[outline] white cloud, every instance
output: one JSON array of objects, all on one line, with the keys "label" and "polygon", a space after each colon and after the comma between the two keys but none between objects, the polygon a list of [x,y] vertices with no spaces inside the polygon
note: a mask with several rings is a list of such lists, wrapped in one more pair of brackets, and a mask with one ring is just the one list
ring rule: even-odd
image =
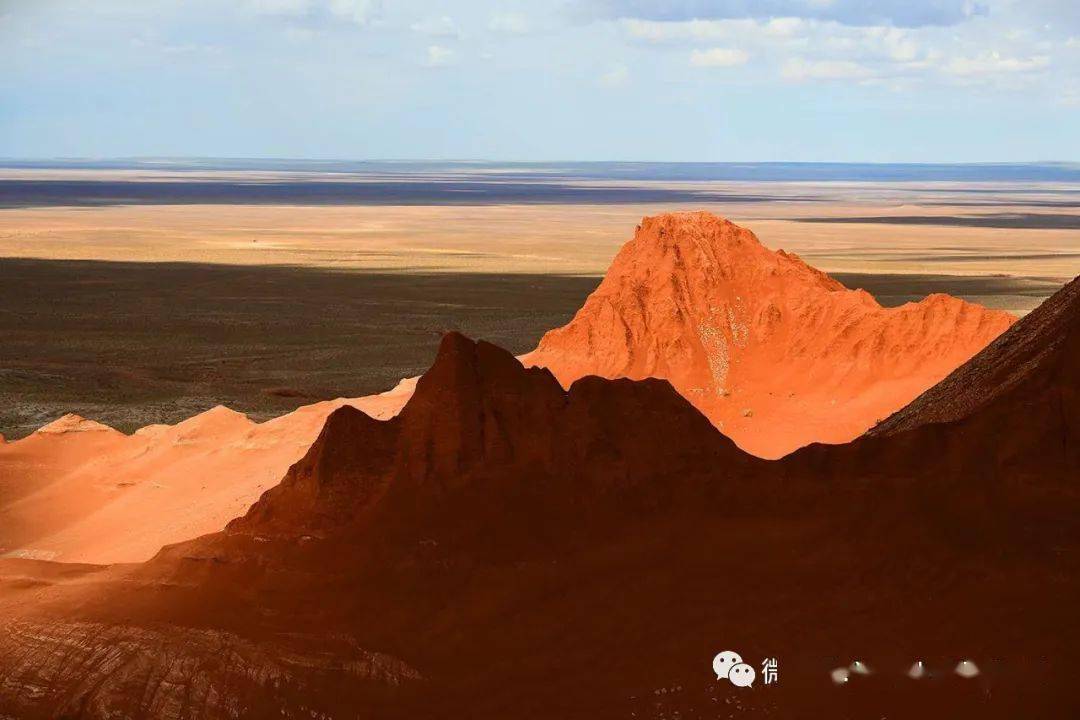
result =
[{"label": "white cloud", "polygon": [[867,39],[871,41],[877,41],[887,54],[890,59],[903,63],[916,61],[920,57],[921,51],[920,45],[914,38],[911,32],[895,28],[880,28],[872,28],[867,31]]},{"label": "white cloud", "polygon": [[1018,73],[1035,71],[1047,68],[1050,64],[1050,58],[1045,55],[1041,55],[1024,58],[1003,56],[996,51],[972,57],[955,57],[945,64],[943,70],[952,75],[965,77],[982,76],[991,76],[1009,73]]},{"label": "white cloud", "polygon": [[741,49],[727,48],[713,48],[706,50],[696,50],[691,53],[690,64],[699,67],[731,67],[745,64],[749,60],[749,55]]},{"label": "white cloud", "polygon": [[425,64],[430,67],[437,67],[446,66],[452,64],[455,58],[454,51],[446,47],[438,45],[431,45],[426,49]]},{"label": "white cloud", "polygon": [[432,16],[421,20],[411,25],[411,30],[420,34],[436,37],[455,38],[459,36],[459,31],[455,22],[448,16]]},{"label": "white cloud", "polygon": [[[881,82],[894,89],[911,87],[914,82],[968,82],[974,79],[992,80],[995,73],[1002,79],[1026,72],[1036,72],[1065,61],[1060,54],[1070,49],[1067,37],[1054,44],[1036,33],[1012,33],[1012,39],[990,25],[973,26],[962,31],[934,27],[917,29],[886,26],[849,27],[834,21],[798,18],[774,18],[766,20],[742,19],[698,20],[667,22],[632,19],[617,23],[627,39],[674,50],[692,43],[706,43],[721,48],[737,48],[748,57],[757,58],[756,68],[773,68],[785,81],[838,80]],[[716,65],[721,66],[745,63],[746,59],[734,51],[698,49],[691,56],[691,64],[699,66]],[[1001,45],[999,54],[982,52],[991,39]]]},{"label": "white cloud", "polygon": [[360,25],[365,25],[376,15],[380,8],[379,0],[329,0],[329,10],[332,14]]},{"label": "white cloud", "polygon": [[778,37],[790,37],[805,31],[808,22],[801,18],[793,17],[779,17],[771,19],[764,25],[766,34]]},{"label": "white cloud", "polygon": [[488,26],[489,30],[501,33],[519,35],[528,33],[531,28],[529,21],[523,15],[515,13],[499,13],[492,16],[489,21]]},{"label": "white cloud", "polygon": [[629,69],[624,65],[619,64],[614,66],[599,78],[599,82],[602,86],[612,88],[625,86],[629,81]]},{"label": "white cloud", "polygon": [[919,42],[915,31],[883,26],[861,27],[848,27],[835,22],[786,17],[761,21],[749,19],[725,20],[695,20],[680,22],[662,22],[631,19],[619,22],[621,27],[630,39],[656,44],[681,44],[704,41],[753,47],[763,57],[782,58],[789,54],[813,55],[820,60],[868,60],[871,55],[883,60],[904,63],[917,62],[926,54]]},{"label": "white cloud", "polygon": [[797,82],[809,80],[866,80],[874,76],[874,72],[869,68],[856,62],[847,60],[809,60],[802,58],[793,58],[782,65],[781,75],[784,79]]},{"label": "white cloud", "polygon": [[[661,21],[676,21],[698,19],[768,19],[778,17],[793,17],[832,21],[849,26],[875,26],[922,27],[958,25],[988,13],[987,4],[978,0],[579,0],[585,16],[612,19],[632,18]],[[1058,2],[1073,2],[1073,0],[1054,0]]]}]

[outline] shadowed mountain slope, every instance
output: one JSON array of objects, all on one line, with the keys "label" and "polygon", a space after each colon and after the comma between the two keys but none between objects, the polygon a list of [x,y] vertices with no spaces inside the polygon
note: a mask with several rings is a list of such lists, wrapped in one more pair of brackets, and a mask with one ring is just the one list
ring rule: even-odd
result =
[{"label": "shadowed mountain slope", "polygon": [[[308,453],[227,530],[169,547],[145,565],[105,568],[6,561],[0,572],[0,711],[18,717],[175,717],[596,718],[726,717],[1073,717],[1080,708],[1072,686],[1080,663],[1080,630],[1072,618],[1080,593],[1071,470],[1076,451],[1076,363],[1068,360],[1070,335],[1052,351],[1058,329],[1075,324],[1074,284],[1012,331],[1033,351],[1011,356],[1027,369],[994,368],[1000,376],[1019,377],[1014,390],[984,401],[956,396],[961,411],[942,422],[930,416],[844,446],[813,446],[780,461],[763,461],[740,451],[664,381],[580,379],[565,392],[547,370],[525,368],[501,349],[451,334],[398,417],[378,422],[348,407],[334,411]],[[781,682],[742,690],[709,674],[713,654],[733,648],[758,667],[763,658],[778,658]],[[1024,413],[1006,411],[1024,400],[1024,389],[1062,390],[1062,411],[1038,417],[1066,450],[1051,457]],[[874,671],[837,687],[829,672],[857,660]],[[982,674],[967,680],[951,672],[960,659],[974,660]],[[961,500],[980,487],[989,498],[974,515]],[[919,658],[933,675],[915,682],[904,673]],[[1038,514],[1053,531],[1028,533],[1027,521]],[[1015,436],[1005,445],[982,435],[992,431]],[[995,446],[985,465],[967,463]],[[1016,480],[1039,475],[1039,486]]]}]

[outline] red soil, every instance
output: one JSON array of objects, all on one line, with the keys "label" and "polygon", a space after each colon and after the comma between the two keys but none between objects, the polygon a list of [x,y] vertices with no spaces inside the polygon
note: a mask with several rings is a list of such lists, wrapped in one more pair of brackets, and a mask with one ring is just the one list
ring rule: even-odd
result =
[{"label": "red soil", "polygon": [[743,449],[761,457],[776,458],[812,442],[842,443],[853,439],[927,389],[988,344],[1016,320],[1013,316],[940,294],[896,308],[883,308],[865,291],[851,290],[789,253],[767,250],[750,231],[706,212],[669,214],[645,218],[634,236],[617,255],[601,284],[569,324],[546,334],[525,362],[550,368],[565,387],[582,376],[665,378]]},{"label": "red soil", "polygon": [[150,559],[162,546],[223,529],[226,523],[245,512],[263,491],[277,483],[288,467],[306,453],[331,412],[345,404],[357,405],[375,417],[392,417],[412,392],[411,382],[385,395],[317,403],[258,425],[240,413],[219,406],[172,426],[148,426],[129,436],[95,422],[69,415],[20,440],[0,445],[0,555],[72,562],[130,562]]}]

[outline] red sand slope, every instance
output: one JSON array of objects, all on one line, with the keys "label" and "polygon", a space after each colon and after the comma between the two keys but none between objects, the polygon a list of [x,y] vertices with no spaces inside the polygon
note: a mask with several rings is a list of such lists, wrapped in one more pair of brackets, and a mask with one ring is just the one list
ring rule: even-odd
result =
[{"label": "red sand slope", "polygon": [[263,491],[277,483],[284,471],[305,453],[318,434],[328,414],[347,403],[361,408],[375,417],[392,417],[412,392],[411,380],[388,393],[366,398],[320,402],[258,425],[239,413],[219,406],[172,426],[148,426],[129,436],[100,424],[70,414],[21,440],[0,445],[0,555],[70,562],[130,562],[146,560],[165,545],[222,529],[228,521],[244,513]]},{"label": "red sand slope", "polygon": [[743,449],[761,457],[777,458],[811,442],[845,443],[901,407],[976,353],[1013,323],[1013,316],[940,294],[896,308],[883,308],[865,291],[849,289],[789,253],[767,250],[750,231],[706,212],[669,214],[645,218],[633,238],[617,255],[603,281],[568,325],[547,333],[525,362],[550,368],[564,386],[583,376],[665,378]]}]

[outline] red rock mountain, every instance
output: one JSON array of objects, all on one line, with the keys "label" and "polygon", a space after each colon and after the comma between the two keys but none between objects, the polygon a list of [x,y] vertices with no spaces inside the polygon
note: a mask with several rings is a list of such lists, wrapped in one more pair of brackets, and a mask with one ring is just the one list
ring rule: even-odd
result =
[{"label": "red rock mountain", "polygon": [[565,387],[582,376],[664,378],[745,451],[773,459],[812,442],[848,442],[928,388],[988,344],[1016,320],[1011,315],[938,294],[895,308],[882,308],[866,291],[850,290],[790,253],[765,249],[752,232],[707,212],[665,214],[644,219],[634,236],[617,255],[602,282],[567,326],[548,332],[524,362],[549,368]]},{"label": "red rock mountain", "polygon": [[[734,716],[808,718],[1076,717],[1080,630],[1073,617],[1080,594],[1077,476],[1079,279],[874,434],[844,446],[815,445],[775,462],[742,453],[665,382],[584,378],[564,392],[550,372],[525,368],[500,349],[451,335],[399,417],[380,423],[348,407],[335,411],[307,455],[228,530],[167,548],[145,565],[106,567],[0,560],[0,713],[21,718],[184,717],[591,718]],[[714,680],[709,662],[716,651],[733,648],[755,664],[776,656],[781,681],[747,690]],[[857,660],[873,671],[838,688],[829,673]],[[972,660],[982,674],[968,681],[952,672],[960,660]],[[932,675],[915,682],[905,672],[919,659]]]}]

